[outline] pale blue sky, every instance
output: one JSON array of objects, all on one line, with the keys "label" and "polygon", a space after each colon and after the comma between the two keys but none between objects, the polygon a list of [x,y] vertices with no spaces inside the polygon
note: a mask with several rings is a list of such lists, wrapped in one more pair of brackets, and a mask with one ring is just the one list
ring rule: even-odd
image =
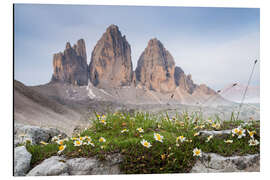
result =
[{"label": "pale blue sky", "polygon": [[[260,17],[260,10],[257,8],[223,8],[167,7],[126,6],[58,5],[45,5],[15,4],[15,20],[14,24],[15,32],[15,79],[19,80],[28,85],[34,85],[43,84],[49,82],[53,71],[52,64],[52,60],[53,54],[63,50],[67,41],[74,45],[79,38],[84,38],[86,43],[87,53],[87,58],[89,63],[91,53],[96,43],[109,25],[114,24],[118,25],[120,30],[126,37],[131,46],[133,66],[135,68],[139,57],[146,46],[149,39],[155,37],[159,39],[170,52],[174,58],[177,65],[181,67],[187,74],[190,73],[197,84],[204,83],[215,89],[219,89],[233,82],[246,83],[253,64],[254,59],[259,59]],[[252,82],[253,85],[259,85],[259,66],[257,66],[255,72]]]}]

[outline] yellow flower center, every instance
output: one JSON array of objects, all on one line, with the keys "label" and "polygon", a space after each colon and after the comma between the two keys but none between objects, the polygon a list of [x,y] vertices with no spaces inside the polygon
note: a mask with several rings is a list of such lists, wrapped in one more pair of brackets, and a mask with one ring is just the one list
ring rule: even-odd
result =
[{"label": "yellow flower center", "polygon": [[200,150],[196,150],[195,153],[197,155],[201,154],[200,153]]},{"label": "yellow flower center", "polygon": [[156,134],[157,139],[160,140],[161,140],[161,136],[158,134]]},{"label": "yellow flower center", "polygon": [[148,142],[144,142],[144,146],[148,147],[147,146],[150,144]]},{"label": "yellow flower center", "polygon": [[76,141],[77,146],[78,145],[81,144],[80,141]]},{"label": "yellow flower center", "polygon": [[59,149],[61,152],[64,148],[64,146],[62,144],[60,147],[59,145]]},{"label": "yellow flower center", "polygon": [[242,129],[241,131],[240,129],[238,132],[239,135],[242,135],[243,133]]},{"label": "yellow flower center", "polygon": [[255,133],[254,131],[250,132],[249,131],[249,135],[252,137]]}]

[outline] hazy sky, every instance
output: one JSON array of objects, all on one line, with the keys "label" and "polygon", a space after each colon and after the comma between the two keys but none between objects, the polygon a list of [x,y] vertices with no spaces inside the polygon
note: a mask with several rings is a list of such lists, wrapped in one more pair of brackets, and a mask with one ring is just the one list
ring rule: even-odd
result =
[{"label": "hazy sky", "polygon": [[[111,6],[40,5],[15,4],[15,14],[14,29],[15,44],[14,48],[15,56],[14,63],[15,73],[15,79],[20,81],[28,85],[34,85],[43,84],[49,82],[53,71],[52,61],[53,59],[53,54],[64,50],[67,40],[73,45],[79,38],[84,38],[86,43],[88,63],[90,60],[91,53],[95,45],[110,24],[117,24],[123,36],[125,35],[131,46],[133,66],[135,70],[137,64],[138,58],[145,48],[149,39],[155,37],[159,39],[174,58],[177,66],[180,66],[184,70],[186,74],[191,74],[194,81],[199,84],[204,83],[217,90],[222,88],[233,82],[246,83],[255,59],[259,59],[260,17],[260,10],[256,8],[222,8],[166,7],[122,6]],[[252,81],[252,85],[259,85],[259,64],[257,64]]]}]

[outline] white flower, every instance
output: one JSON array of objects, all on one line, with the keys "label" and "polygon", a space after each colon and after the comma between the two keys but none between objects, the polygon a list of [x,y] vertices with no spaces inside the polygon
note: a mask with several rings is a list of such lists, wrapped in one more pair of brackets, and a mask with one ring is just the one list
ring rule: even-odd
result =
[{"label": "white flower", "polygon": [[105,119],[101,119],[100,122],[101,123],[105,125],[106,125],[106,123]]},{"label": "white flower", "polygon": [[206,142],[209,142],[213,137],[213,135],[211,135],[208,137],[207,138]]},{"label": "white flower", "polygon": [[51,140],[51,141],[55,142],[59,140],[58,136],[54,136]]},{"label": "white flower", "polygon": [[145,147],[150,148],[152,145],[147,141],[143,139],[141,142],[141,144]]},{"label": "white flower", "polygon": [[247,130],[249,134],[250,137],[253,138],[254,138],[254,134],[256,134],[256,131],[251,131]]},{"label": "white flower", "polygon": [[249,140],[249,146],[256,146],[260,143],[259,142],[258,140],[252,138],[252,139]]},{"label": "white flower", "polygon": [[187,139],[183,136],[180,136],[176,138],[177,143],[180,139],[180,142],[183,142]]},{"label": "white flower", "polygon": [[99,140],[99,142],[103,142],[101,143],[106,142],[106,139],[104,137],[100,137]]},{"label": "white flower", "polygon": [[65,150],[66,146],[67,145],[63,145],[59,146],[59,151],[56,153],[60,154]]},{"label": "white flower", "polygon": [[81,146],[82,145],[82,141],[78,140],[77,140],[75,141],[74,142],[74,146]]},{"label": "white flower", "polygon": [[80,136],[78,139],[81,141],[85,140],[87,138],[83,137]]},{"label": "white flower", "polygon": [[163,142],[163,136],[157,133],[154,133],[154,137],[156,141]]},{"label": "white flower", "polygon": [[243,128],[239,126],[239,127],[232,130],[233,135],[237,135],[240,140],[244,135],[245,137],[245,129],[243,129]]},{"label": "white flower", "polygon": [[232,128],[232,133],[235,134],[239,133],[238,132],[238,128],[234,128],[233,130]]},{"label": "white flower", "polygon": [[87,145],[91,145],[91,146],[95,147],[94,142],[93,144],[90,140],[89,142],[88,140]]},{"label": "white flower", "polygon": [[64,144],[64,140],[59,140],[58,139],[57,144],[62,145]]},{"label": "white flower", "polygon": [[193,151],[193,156],[200,156],[201,158],[202,155],[201,150],[196,147]]},{"label": "white flower", "polygon": [[194,136],[199,136],[200,132],[196,132],[198,133],[194,133]]},{"label": "white flower", "polygon": [[228,144],[229,142],[230,144],[233,143],[233,140],[224,140],[224,142]]},{"label": "white flower", "polygon": [[138,130],[136,131],[139,131],[139,133],[143,133],[144,131],[141,127],[136,129]]},{"label": "white flower", "polygon": [[91,137],[87,136],[85,136],[85,140],[88,141],[92,141]]}]

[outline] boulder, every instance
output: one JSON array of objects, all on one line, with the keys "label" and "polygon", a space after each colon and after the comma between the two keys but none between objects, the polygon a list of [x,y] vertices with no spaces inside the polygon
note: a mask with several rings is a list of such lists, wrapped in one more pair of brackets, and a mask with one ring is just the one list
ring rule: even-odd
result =
[{"label": "boulder", "polygon": [[24,176],[30,168],[30,164],[32,155],[29,153],[25,147],[26,146],[19,146],[21,147],[16,147],[14,151],[14,176]]},{"label": "boulder", "polygon": [[68,170],[68,166],[65,162],[65,159],[62,157],[57,156],[53,156],[45,160],[40,164],[35,167],[31,170],[30,171],[27,175],[28,176],[52,176],[65,175],[69,175]]},{"label": "boulder", "polygon": [[104,161],[101,161],[94,157],[92,158],[76,158],[67,160],[67,163],[69,167],[69,174],[72,175],[98,175],[102,174],[106,175],[111,174],[121,174],[120,170],[119,165],[122,161],[122,156],[119,154],[114,154],[110,155],[106,155]]},{"label": "boulder", "polygon": [[67,164],[69,168],[69,174],[72,175],[87,175],[91,174],[91,173],[93,169],[98,167],[99,163],[98,162],[95,158],[73,158],[75,159],[71,159],[67,160]]},{"label": "boulder", "polygon": [[199,158],[193,167],[190,172],[193,173],[206,173],[213,172],[211,173],[220,172],[259,172],[260,170],[260,155],[258,154],[251,155],[239,156],[226,157],[213,153],[203,153],[201,158]]},{"label": "boulder", "polygon": [[68,136],[64,133],[55,128],[43,128],[36,126],[27,125],[19,124],[15,124],[14,133],[14,142],[15,146],[19,146],[17,145],[24,143],[24,139],[28,139],[32,141],[32,144],[39,144],[40,141],[49,142],[52,137],[60,135],[64,138]]},{"label": "boulder", "polygon": [[151,90],[164,93],[172,92],[174,91],[176,87],[174,78],[175,64],[174,60],[171,54],[166,50],[161,42],[155,38],[149,41],[147,46],[139,58],[137,67],[135,71],[136,73],[136,79],[138,83],[150,90]]},{"label": "boulder", "polygon": [[54,71],[52,77],[51,82],[62,82],[75,85],[80,85],[80,86],[89,84],[88,83],[88,72],[87,59],[86,52],[85,43],[83,39],[81,39],[76,42],[78,43],[73,46],[72,48],[69,42],[66,43],[66,47],[63,53],[61,52],[54,54],[53,59],[53,67]]},{"label": "boulder", "polygon": [[96,158],[97,157],[85,158],[79,158],[65,159],[64,157],[54,156],[50,157],[50,158],[45,160],[30,171],[27,175],[28,176],[38,176],[61,175],[98,175],[102,174],[106,175],[111,174],[121,174],[120,168],[119,165],[122,161],[123,160],[121,155],[119,154],[113,154],[111,155],[107,155],[105,156],[105,160],[101,161]]},{"label": "boulder", "polygon": [[101,88],[113,88],[123,86],[127,86],[131,85],[133,77],[133,68],[131,58],[131,49],[129,44],[125,36],[123,36],[116,25],[110,25],[95,46],[92,54],[90,63],[89,68],[90,73],[89,74],[90,80],[94,86]]}]

